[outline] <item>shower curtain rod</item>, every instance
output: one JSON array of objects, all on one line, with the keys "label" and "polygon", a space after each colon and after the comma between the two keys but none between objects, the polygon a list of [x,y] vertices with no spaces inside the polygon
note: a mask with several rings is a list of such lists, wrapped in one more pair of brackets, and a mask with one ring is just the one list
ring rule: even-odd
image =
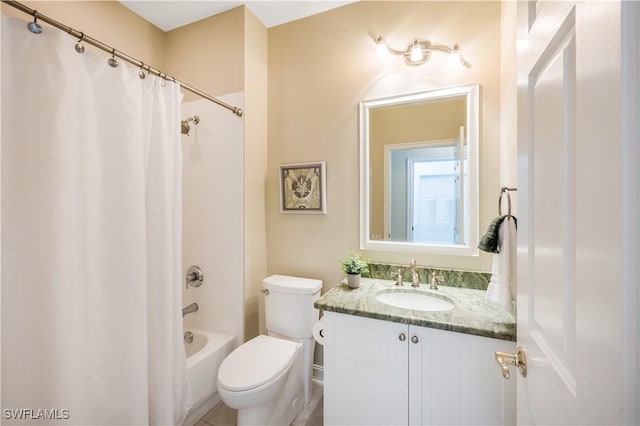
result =
[{"label": "shower curtain rod", "polygon": [[186,90],[215,103],[231,111],[240,118],[243,114],[243,109],[232,106],[203,92],[202,91],[176,79],[176,78],[168,75],[108,45],[80,31],[61,23],[22,4],[16,1],[8,0],[2,0],[3,3],[13,7],[29,15],[33,16],[35,20],[39,19],[93,46],[123,60],[163,79],[172,81]]}]

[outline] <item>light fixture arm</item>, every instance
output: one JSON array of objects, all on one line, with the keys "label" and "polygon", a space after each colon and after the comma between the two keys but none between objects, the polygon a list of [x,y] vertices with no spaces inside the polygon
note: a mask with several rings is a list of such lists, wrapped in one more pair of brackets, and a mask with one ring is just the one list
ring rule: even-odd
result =
[{"label": "light fixture arm", "polygon": [[471,64],[459,54],[460,48],[457,43],[452,47],[444,45],[433,45],[427,40],[414,39],[404,50],[395,49],[386,44],[382,36],[379,35],[373,38],[374,43],[379,47],[391,53],[402,56],[406,64],[410,66],[416,66],[424,64],[430,60],[432,52],[440,52],[449,55],[456,55],[461,65],[470,68]]}]

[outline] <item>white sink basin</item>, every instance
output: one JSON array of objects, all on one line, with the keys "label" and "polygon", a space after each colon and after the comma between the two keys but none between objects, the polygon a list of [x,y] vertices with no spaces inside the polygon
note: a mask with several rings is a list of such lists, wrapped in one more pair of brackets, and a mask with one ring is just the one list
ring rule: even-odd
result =
[{"label": "white sink basin", "polygon": [[384,291],[376,294],[376,300],[382,303],[392,306],[410,310],[429,311],[444,311],[451,310],[454,306],[452,303],[442,298],[429,295],[424,293],[401,291]]}]

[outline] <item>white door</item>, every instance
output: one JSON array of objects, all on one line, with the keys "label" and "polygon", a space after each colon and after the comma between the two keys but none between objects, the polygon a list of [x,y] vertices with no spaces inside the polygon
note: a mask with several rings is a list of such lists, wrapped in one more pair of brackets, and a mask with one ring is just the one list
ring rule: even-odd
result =
[{"label": "white door", "polygon": [[[623,247],[638,235],[623,227],[624,147],[622,131],[621,30],[621,4],[617,2],[529,2],[518,4],[518,183],[519,187],[518,258],[518,343],[526,352],[529,373],[525,379],[512,370],[512,378],[518,376],[517,416],[519,424],[621,424],[624,415],[623,364],[634,355],[637,375],[637,356],[623,351],[625,337],[623,291],[625,287]],[[637,292],[634,310],[637,315]]]}]

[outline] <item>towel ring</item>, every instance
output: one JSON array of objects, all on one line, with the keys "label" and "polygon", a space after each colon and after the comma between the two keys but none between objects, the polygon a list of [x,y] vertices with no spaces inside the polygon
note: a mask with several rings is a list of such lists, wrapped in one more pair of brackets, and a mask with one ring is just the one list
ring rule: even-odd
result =
[{"label": "towel ring", "polygon": [[500,192],[498,204],[498,210],[499,216],[502,216],[502,199],[504,194],[506,194],[508,207],[507,215],[511,216],[511,202],[510,191],[517,191],[517,188],[513,188],[503,187]]}]

